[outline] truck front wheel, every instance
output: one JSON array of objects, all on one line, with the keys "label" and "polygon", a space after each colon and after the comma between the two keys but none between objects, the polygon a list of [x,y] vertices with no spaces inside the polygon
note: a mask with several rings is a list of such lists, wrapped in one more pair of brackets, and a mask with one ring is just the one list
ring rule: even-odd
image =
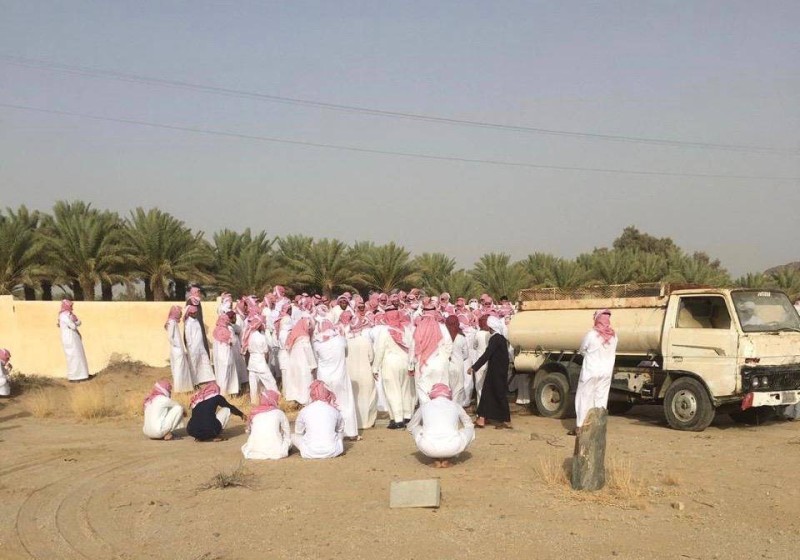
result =
[{"label": "truck front wheel", "polygon": [[561,419],[570,417],[574,415],[574,397],[570,392],[569,382],[565,376],[558,372],[550,372],[543,376],[535,388],[535,401],[538,412],[541,416]]},{"label": "truck front wheel", "polygon": [[667,421],[671,428],[684,431],[702,431],[710,425],[715,415],[715,411],[705,388],[700,382],[690,377],[680,377],[671,384],[667,390],[664,401],[664,408]]}]

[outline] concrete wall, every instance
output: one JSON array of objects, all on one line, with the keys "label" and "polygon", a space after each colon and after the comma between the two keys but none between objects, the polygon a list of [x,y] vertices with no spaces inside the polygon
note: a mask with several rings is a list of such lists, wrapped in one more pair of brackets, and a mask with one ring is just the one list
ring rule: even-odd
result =
[{"label": "concrete wall", "polygon": [[[79,330],[82,335],[90,372],[95,373],[106,367],[113,358],[127,357],[154,367],[163,367],[169,364],[169,346],[164,325],[169,309],[175,302],[78,302],[74,303],[74,312],[83,323]],[[7,348],[12,354],[11,362],[16,372],[54,377],[66,377],[66,364],[57,323],[60,301],[47,302],[14,300],[11,296],[0,296],[0,348]],[[209,339],[216,320],[217,302],[203,302],[203,312]]]}]

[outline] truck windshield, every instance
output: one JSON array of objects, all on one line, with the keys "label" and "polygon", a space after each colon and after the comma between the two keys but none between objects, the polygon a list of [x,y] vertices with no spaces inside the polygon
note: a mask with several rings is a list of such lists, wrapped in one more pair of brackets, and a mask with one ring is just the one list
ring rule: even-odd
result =
[{"label": "truck windshield", "polygon": [[744,332],[800,331],[800,316],[784,293],[775,291],[760,291],[754,290],[732,292],[732,298],[740,323]]}]

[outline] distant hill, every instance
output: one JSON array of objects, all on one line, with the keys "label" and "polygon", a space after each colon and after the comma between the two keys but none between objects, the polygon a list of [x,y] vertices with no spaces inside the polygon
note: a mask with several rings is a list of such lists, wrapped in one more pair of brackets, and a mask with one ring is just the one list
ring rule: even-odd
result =
[{"label": "distant hill", "polygon": [[800,271],[800,261],[792,262],[770,268],[764,271],[764,275],[770,275],[785,270],[785,269],[796,270]]}]

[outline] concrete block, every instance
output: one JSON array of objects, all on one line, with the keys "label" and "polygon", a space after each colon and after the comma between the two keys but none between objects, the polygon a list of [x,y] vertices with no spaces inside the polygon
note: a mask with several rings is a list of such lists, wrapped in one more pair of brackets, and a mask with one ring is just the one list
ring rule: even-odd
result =
[{"label": "concrete block", "polygon": [[428,479],[426,480],[402,481],[395,481],[391,483],[390,494],[390,508],[430,507],[437,508],[440,506],[440,498],[441,492],[439,479]]}]

